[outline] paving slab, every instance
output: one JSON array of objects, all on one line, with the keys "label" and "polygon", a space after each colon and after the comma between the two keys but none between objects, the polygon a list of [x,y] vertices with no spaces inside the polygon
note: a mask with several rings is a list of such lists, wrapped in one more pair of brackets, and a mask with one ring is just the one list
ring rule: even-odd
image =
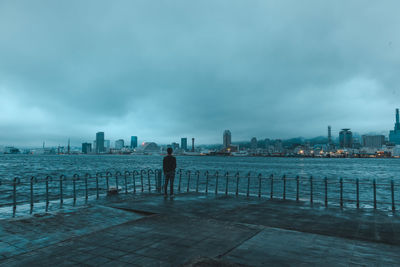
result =
[{"label": "paving slab", "polygon": [[400,241],[398,237],[400,219],[397,214],[370,210],[343,209],[332,207],[327,208],[302,202],[286,201],[272,201],[265,198],[220,196],[189,193],[177,195],[173,200],[156,194],[122,195],[101,199],[77,210],[6,220],[0,220],[0,266],[50,266],[54,265],[69,266],[225,266],[291,266],[308,265],[346,266],[353,265],[376,266],[396,266],[400,261]]}]

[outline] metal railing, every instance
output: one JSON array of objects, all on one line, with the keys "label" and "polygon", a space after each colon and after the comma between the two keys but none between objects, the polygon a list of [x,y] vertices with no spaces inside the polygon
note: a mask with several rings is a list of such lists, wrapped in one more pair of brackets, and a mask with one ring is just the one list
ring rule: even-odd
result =
[{"label": "metal railing", "polygon": [[[342,207],[346,206],[379,208],[388,208],[394,212],[396,208],[396,204],[399,199],[399,193],[393,180],[388,183],[377,183],[377,179],[361,181],[357,179],[335,179],[308,177],[289,177],[285,175],[278,177],[271,174],[230,172],[218,172],[181,170],[176,171],[174,190],[179,193],[188,192],[195,192],[209,194],[211,189],[215,194],[255,196],[268,198],[272,200],[276,199],[302,201],[307,201],[311,203],[323,203],[327,208],[330,204]],[[152,192],[163,193],[164,178],[161,170],[155,170],[147,169],[121,172],[117,171],[113,173],[109,172],[93,175],[86,173],[82,176],[75,174],[70,177],[62,175],[56,177],[48,176],[44,178],[32,177],[28,179],[15,178],[11,180],[0,181],[0,193],[12,202],[3,201],[0,206],[12,206],[12,212],[15,217],[18,205],[29,204],[31,214],[34,209],[35,203],[44,202],[44,208],[47,213],[50,202],[59,201],[59,207],[63,206],[65,199],[71,201],[72,205],[76,205],[78,198],[83,198],[87,202],[89,197],[99,199],[103,195],[113,192],[135,193]]]}]

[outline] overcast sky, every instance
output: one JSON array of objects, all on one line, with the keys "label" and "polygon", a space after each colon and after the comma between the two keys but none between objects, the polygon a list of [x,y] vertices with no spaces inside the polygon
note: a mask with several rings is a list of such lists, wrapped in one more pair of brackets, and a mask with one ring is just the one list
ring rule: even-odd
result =
[{"label": "overcast sky", "polygon": [[195,137],[198,144],[221,143],[224,129],[231,129],[233,141],[248,140],[252,137],[267,138],[313,137],[327,134],[327,125],[332,125],[333,134],[337,135],[340,128],[350,128],[355,132],[387,132],[394,127],[394,109],[400,106],[400,1],[322,1],[212,0],[114,1],[86,0],[50,1],[36,0],[0,0],[0,145],[40,145],[44,141],[51,145],[65,144],[70,137],[73,144],[94,140],[96,131],[104,131],[107,139],[129,139],[131,135],[138,135],[139,142],[148,141],[167,143],[178,141],[182,137]]}]

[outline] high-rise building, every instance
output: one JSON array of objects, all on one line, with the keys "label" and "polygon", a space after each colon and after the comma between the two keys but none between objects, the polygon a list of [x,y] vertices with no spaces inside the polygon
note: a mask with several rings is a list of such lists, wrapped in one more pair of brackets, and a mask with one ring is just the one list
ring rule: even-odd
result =
[{"label": "high-rise building", "polygon": [[82,153],[87,154],[92,152],[92,144],[90,143],[82,143]]},{"label": "high-rise building", "polygon": [[188,150],[187,149],[187,138],[181,138],[181,149],[184,151]]},{"label": "high-rise building", "polygon": [[251,149],[253,149],[253,150],[257,149],[258,145],[257,146],[257,141],[256,137],[253,137],[251,140]]},{"label": "high-rise building", "polygon": [[331,128],[331,126],[328,126],[328,145],[331,145],[332,143]]},{"label": "high-rise building", "polygon": [[111,148],[111,144],[110,140],[104,140],[104,152],[109,152],[110,148]]},{"label": "high-rise building", "polygon": [[104,143],[104,132],[97,132],[96,135],[96,152],[97,154],[105,152]]},{"label": "high-rise building", "polygon": [[363,147],[376,148],[382,148],[382,147],[385,143],[385,136],[383,135],[363,135],[362,138],[362,143]]},{"label": "high-rise building", "polygon": [[178,150],[179,148],[179,144],[175,142],[174,141],[171,145],[171,147],[173,150],[174,151]]},{"label": "high-rise building", "polygon": [[231,145],[231,132],[229,130],[225,130],[223,134],[223,147],[226,148],[230,147]]},{"label": "high-rise building", "polygon": [[195,138],[192,138],[192,152],[196,151],[195,150],[195,145],[194,147],[195,143]]},{"label": "high-rise building", "polygon": [[391,130],[389,134],[389,142],[399,145],[400,143],[400,130],[399,113],[399,109],[396,109],[396,121],[395,123],[394,130]]},{"label": "high-rise building", "polygon": [[340,147],[345,148],[352,148],[353,144],[353,140],[352,133],[349,128],[345,128],[341,130],[339,134],[339,139]]},{"label": "high-rise building", "polygon": [[137,136],[131,136],[131,143],[130,148],[133,149],[138,147],[138,140]]},{"label": "high-rise building", "polygon": [[122,139],[118,139],[120,140],[116,140],[115,143],[115,149],[119,150],[123,148],[124,146],[124,140]]}]

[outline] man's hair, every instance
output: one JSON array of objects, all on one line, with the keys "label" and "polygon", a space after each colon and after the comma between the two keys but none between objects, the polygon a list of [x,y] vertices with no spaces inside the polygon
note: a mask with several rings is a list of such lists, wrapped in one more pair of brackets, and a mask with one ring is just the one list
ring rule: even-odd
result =
[{"label": "man's hair", "polygon": [[172,154],[173,150],[172,148],[167,148],[167,152],[170,156]]}]

